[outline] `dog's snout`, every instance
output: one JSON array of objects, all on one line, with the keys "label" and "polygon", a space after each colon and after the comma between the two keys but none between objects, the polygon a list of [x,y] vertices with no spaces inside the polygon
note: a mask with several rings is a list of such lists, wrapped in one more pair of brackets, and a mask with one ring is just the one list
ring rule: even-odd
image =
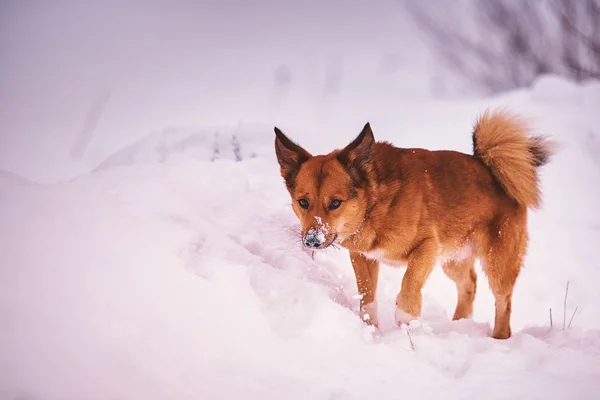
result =
[{"label": "dog's snout", "polygon": [[303,239],[305,246],[306,246],[310,248],[318,248],[322,246],[324,242],[323,238],[322,238],[318,235],[310,234],[308,234],[304,236],[304,241]]}]

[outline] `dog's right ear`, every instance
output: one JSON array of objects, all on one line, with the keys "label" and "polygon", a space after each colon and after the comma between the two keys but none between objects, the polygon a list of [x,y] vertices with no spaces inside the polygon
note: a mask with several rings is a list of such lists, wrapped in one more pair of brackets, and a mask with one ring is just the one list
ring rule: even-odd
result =
[{"label": "dog's right ear", "polygon": [[285,181],[289,189],[293,188],[296,176],[302,164],[312,157],[312,155],[298,145],[293,142],[278,128],[274,126],[274,131],[276,136],[275,143],[275,149],[278,162],[281,168],[281,174]]},{"label": "dog's right ear", "polygon": [[358,136],[348,145],[337,154],[336,158],[347,170],[354,186],[358,188],[363,186],[369,182],[369,177],[372,170],[373,148],[375,141],[373,133],[369,122],[367,122]]},{"label": "dog's right ear", "polygon": [[374,136],[369,122],[367,122],[358,136],[338,154],[337,159],[344,165],[353,168],[363,169],[372,159],[372,149],[375,142]]}]

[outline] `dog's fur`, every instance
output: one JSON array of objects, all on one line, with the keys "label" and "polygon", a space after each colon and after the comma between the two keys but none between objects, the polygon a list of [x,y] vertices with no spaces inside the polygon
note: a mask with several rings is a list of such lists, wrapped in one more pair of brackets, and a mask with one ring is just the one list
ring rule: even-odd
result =
[{"label": "dog's fur", "polygon": [[376,301],[377,281],[380,261],[390,265],[402,264],[407,267],[396,302],[396,321],[400,324],[420,317],[422,306],[421,291],[436,262],[441,262],[444,271],[457,286],[458,300],[453,319],[469,318],[472,314],[476,285],[475,259],[479,259],[495,298],[495,320],[492,337],[505,340],[511,336],[510,318],[513,289],[521,268],[528,241],[527,210],[540,207],[541,200],[537,168],[547,163],[552,153],[552,143],[542,136],[531,136],[526,123],[520,118],[502,110],[486,111],[476,122],[473,133],[473,155],[452,151],[432,151],[416,148],[398,148],[386,142],[375,142],[369,122],[349,146],[325,155],[312,155],[292,141],[276,128],[275,149],[281,173],[292,199],[292,208],[301,222],[303,238],[315,238],[318,248],[325,248],[335,242],[349,250],[359,292],[361,316],[368,324],[378,325]]}]

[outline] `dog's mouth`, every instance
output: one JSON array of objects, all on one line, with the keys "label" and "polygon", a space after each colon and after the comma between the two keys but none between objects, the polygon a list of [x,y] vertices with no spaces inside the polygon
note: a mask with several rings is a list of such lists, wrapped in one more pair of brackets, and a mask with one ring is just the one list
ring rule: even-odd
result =
[{"label": "dog's mouth", "polygon": [[332,247],[337,249],[339,247],[336,241],[338,238],[338,234],[336,233],[331,240],[326,243],[323,245],[317,248],[311,248],[305,247],[310,251],[310,255],[313,260],[315,259],[315,254],[320,251],[324,251]]},{"label": "dog's mouth", "polygon": [[338,235],[336,232],[330,242],[326,244],[323,248],[327,248],[331,246],[336,244],[336,240],[338,239]]},{"label": "dog's mouth", "polygon": [[313,251],[318,251],[325,250],[331,247],[335,247],[339,244],[338,239],[338,233],[334,234],[332,238],[324,243],[318,247],[313,247],[305,246],[309,249]]}]

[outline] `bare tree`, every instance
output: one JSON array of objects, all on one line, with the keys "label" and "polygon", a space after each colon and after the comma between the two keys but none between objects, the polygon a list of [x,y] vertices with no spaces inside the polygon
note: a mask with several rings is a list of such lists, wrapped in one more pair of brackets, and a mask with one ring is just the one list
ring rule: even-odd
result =
[{"label": "bare tree", "polygon": [[406,8],[426,36],[434,51],[451,70],[469,81],[492,93],[530,85],[538,76],[551,73],[560,75],[579,82],[591,79],[600,79],[600,0],[550,0],[546,1],[526,0],[465,1],[443,2],[421,2],[405,0]]}]

